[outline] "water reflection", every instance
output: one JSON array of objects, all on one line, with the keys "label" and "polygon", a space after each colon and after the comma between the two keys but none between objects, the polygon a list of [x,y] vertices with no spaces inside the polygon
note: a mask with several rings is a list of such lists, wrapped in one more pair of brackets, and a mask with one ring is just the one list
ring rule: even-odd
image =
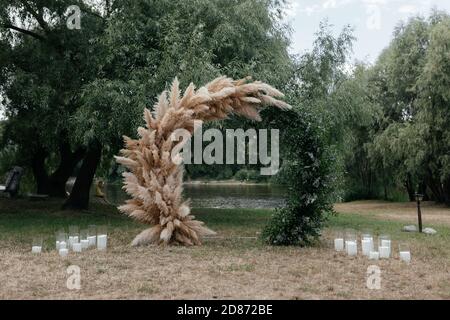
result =
[{"label": "water reflection", "polygon": [[[208,208],[275,208],[284,205],[285,188],[279,186],[263,185],[250,185],[238,184],[234,185],[220,184],[186,184],[184,187],[184,198],[191,198],[191,207]],[[108,201],[116,205],[122,204],[129,197],[121,188],[121,184],[110,184],[106,186],[106,194]]]}]

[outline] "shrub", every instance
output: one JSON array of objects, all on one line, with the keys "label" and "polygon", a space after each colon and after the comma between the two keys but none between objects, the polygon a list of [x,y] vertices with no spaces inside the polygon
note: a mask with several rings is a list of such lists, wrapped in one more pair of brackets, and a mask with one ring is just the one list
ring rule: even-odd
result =
[{"label": "shrub", "polygon": [[280,133],[280,149],[283,160],[282,168],[279,174],[281,179],[288,187],[288,195],[286,207],[276,210],[270,222],[262,232],[262,239],[271,245],[308,245],[318,237],[328,214],[332,212],[332,203],[331,199],[332,189],[332,171],[333,159],[331,151],[325,147],[322,131],[314,122],[312,116],[302,110],[294,110],[287,113],[278,114],[273,125],[283,129]]}]

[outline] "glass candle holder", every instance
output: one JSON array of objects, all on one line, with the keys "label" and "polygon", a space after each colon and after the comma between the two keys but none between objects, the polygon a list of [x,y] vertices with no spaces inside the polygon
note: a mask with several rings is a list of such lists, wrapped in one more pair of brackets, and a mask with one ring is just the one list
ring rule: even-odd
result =
[{"label": "glass candle holder", "polygon": [[79,236],[79,227],[75,225],[71,225],[70,227],[69,225],[69,236]]},{"label": "glass candle holder", "polygon": [[42,252],[42,248],[43,240],[42,236],[34,236],[32,240],[32,253],[40,253]]},{"label": "glass candle holder", "polygon": [[344,241],[345,241],[344,233],[342,230],[338,230],[334,232],[334,246],[335,250],[339,252],[344,251],[345,247]]},{"label": "glass candle holder", "polygon": [[347,229],[345,233],[345,246],[347,254],[351,256],[356,256],[357,254],[357,233],[355,230],[351,229]]},{"label": "glass candle holder", "polygon": [[63,230],[59,232],[57,240],[59,241],[59,248],[57,249],[68,249],[69,247],[68,234]]},{"label": "glass candle holder", "polygon": [[100,250],[105,250],[107,247],[107,227],[105,226],[99,226],[97,229],[97,249]]},{"label": "glass candle holder", "polygon": [[89,229],[82,229],[80,232],[80,240],[81,248],[84,250],[88,248],[89,247],[88,230]]},{"label": "glass candle holder", "polygon": [[97,232],[97,226],[95,225],[89,225],[88,228],[88,233],[89,247],[94,247],[96,246]]},{"label": "glass candle holder", "polygon": [[364,229],[362,232],[361,237],[361,239],[372,239],[373,241],[373,235],[372,231],[368,229]]},{"label": "glass candle holder", "polygon": [[357,234],[356,230],[352,229],[346,229],[345,232],[345,240],[352,241],[356,241],[357,239]]},{"label": "glass candle holder", "polygon": [[389,235],[380,235],[378,239],[378,246],[379,254],[380,258],[384,259],[388,259],[391,255],[392,243]]},{"label": "glass candle holder", "polygon": [[373,252],[374,250],[374,240],[372,234],[369,230],[364,230],[361,236],[361,242],[362,254],[366,256],[370,256],[370,252]]},{"label": "glass candle holder", "polygon": [[67,234],[66,234],[64,229],[59,229],[55,234],[55,238],[56,240],[55,244],[56,250],[59,250],[62,242],[63,246],[66,246],[67,242]]},{"label": "glass candle holder", "polygon": [[73,248],[73,244],[79,242],[79,227],[77,226],[71,225],[73,226],[69,226],[69,232],[68,236],[69,248]]},{"label": "glass candle holder", "polygon": [[411,252],[410,247],[407,243],[401,242],[403,243],[399,243],[399,257],[401,261],[403,261],[408,264],[411,262]]}]

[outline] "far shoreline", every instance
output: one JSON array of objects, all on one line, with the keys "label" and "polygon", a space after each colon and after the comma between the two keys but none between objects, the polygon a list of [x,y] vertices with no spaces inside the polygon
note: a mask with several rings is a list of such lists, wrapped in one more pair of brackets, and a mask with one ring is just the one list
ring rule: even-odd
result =
[{"label": "far shoreline", "polygon": [[265,182],[252,182],[248,181],[228,180],[193,180],[191,181],[184,181],[183,184],[186,185],[231,185],[229,186],[238,185],[272,185],[272,184]]}]

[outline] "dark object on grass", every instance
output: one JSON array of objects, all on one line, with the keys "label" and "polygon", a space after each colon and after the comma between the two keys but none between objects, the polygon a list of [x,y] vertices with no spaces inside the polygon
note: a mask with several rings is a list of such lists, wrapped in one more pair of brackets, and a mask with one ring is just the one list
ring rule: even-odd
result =
[{"label": "dark object on grass", "polygon": [[422,222],[421,205],[420,207],[421,201],[422,201],[424,196],[422,194],[416,193],[415,195],[416,203],[417,201],[418,218],[419,232],[422,233]]},{"label": "dark object on grass", "polygon": [[4,185],[0,185],[0,192],[9,194],[10,197],[15,197],[18,193],[20,185],[20,181],[23,174],[23,168],[15,166],[7,174],[6,180]]},{"label": "dark object on grass", "polygon": [[30,201],[40,201],[45,200],[49,198],[49,195],[43,194],[38,194],[28,193],[27,196]]}]

